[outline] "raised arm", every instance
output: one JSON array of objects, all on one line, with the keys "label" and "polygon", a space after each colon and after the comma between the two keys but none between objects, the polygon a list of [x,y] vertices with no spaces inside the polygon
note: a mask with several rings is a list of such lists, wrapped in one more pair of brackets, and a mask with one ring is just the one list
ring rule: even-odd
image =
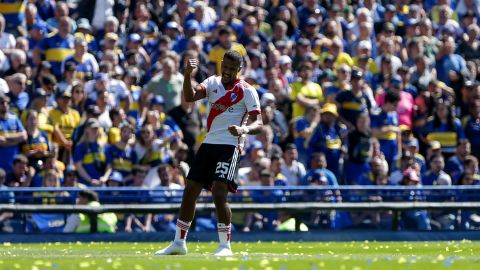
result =
[{"label": "raised arm", "polygon": [[201,99],[206,97],[206,89],[204,89],[199,85],[194,88],[192,86],[191,80],[192,72],[197,68],[198,62],[196,59],[188,59],[185,68],[184,72],[183,95],[185,99],[185,101],[189,102],[193,102]]}]

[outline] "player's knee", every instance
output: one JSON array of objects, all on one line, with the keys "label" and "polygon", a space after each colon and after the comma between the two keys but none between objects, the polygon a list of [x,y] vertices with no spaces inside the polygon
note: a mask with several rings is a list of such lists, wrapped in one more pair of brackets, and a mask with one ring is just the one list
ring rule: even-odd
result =
[{"label": "player's knee", "polygon": [[224,203],[227,201],[228,189],[222,185],[216,184],[214,184],[212,188],[212,196],[215,203]]}]

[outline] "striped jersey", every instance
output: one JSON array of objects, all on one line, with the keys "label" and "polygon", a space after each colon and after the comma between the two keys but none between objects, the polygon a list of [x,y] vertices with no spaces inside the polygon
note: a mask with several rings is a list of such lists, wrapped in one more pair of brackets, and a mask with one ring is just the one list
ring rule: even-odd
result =
[{"label": "striped jersey", "polygon": [[211,76],[200,84],[201,89],[205,92],[207,100],[207,134],[204,143],[215,144],[222,144],[238,146],[243,146],[244,140],[244,136],[238,137],[231,135],[227,128],[231,125],[235,125],[240,126],[245,125],[249,117],[260,113],[260,107],[259,98],[255,88],[244,81],[239,79],[235,82],[233,88],[229,89],[225,89],[221,81],[221,76]]}]

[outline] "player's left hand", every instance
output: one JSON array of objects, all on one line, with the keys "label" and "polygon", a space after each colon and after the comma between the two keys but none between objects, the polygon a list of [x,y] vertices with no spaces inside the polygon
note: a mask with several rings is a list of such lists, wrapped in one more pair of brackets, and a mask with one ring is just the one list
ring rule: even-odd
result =
[{"label": "player's left hand", "polygon": [[228,128],[229,132],[234,136],[242,136],[244,133],[242,127],[235,125],[230,125]]}]

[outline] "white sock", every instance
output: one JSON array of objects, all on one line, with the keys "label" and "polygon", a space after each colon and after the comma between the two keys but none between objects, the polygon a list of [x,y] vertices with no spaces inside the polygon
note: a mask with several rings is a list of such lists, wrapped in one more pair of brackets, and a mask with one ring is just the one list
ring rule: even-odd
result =
[{"label": "white sock", "polygon": [[230,246],[231,228],[231,224],[225,225],[227,224],[222,223],[218,223],[217,225],[220,244],[221,245],[226,245]]},{"label": "white sock", "polygon": [[176,225],[175,241],[185,241],[191,222],[185,222],[179,219],[178,218]]}]

